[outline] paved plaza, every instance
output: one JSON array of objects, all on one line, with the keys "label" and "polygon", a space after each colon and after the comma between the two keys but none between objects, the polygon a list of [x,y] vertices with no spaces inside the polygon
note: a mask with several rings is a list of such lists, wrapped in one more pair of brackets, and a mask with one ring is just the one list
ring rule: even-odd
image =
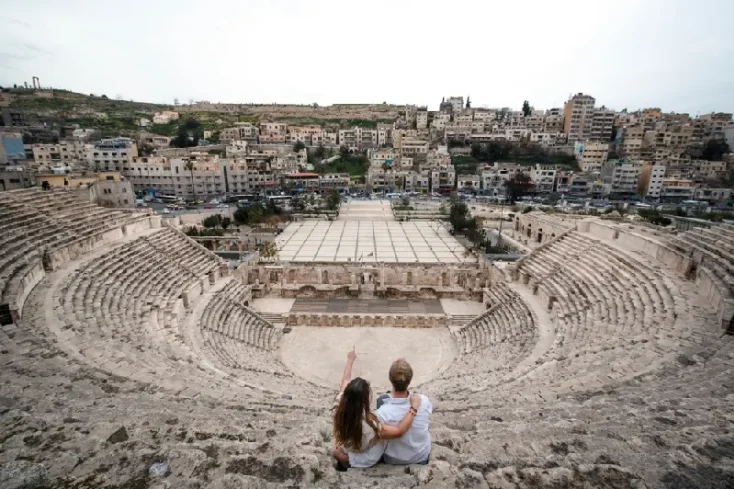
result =
[{"label": "paved plaza", "polygon": [[474,262],[477,258],[464,256],[465,249],[440,223],[427,221],[399,222],[394,220],[389,203],[385,201],[354,201],[342,204],[339,219],[335,221],[307,221],[291,223],[276,240],[280,261],[303,262],[348,262],[346,261],[400,263],[453,263]]},{"label": "paved plaza", "polygon": [[389,201],[385,200],[370,201],[353,200],[342,203],[340,207],[338,221],[373,221],[377,220],[390,221],[395,221],[391,206]]}]

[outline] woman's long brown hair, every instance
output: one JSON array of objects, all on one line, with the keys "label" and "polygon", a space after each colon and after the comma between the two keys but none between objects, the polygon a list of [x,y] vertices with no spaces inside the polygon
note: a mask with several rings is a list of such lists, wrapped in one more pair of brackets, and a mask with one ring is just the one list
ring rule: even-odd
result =
[{"label": "woman's long brown hair", "polygon": [[333,427],[335,441],[349,450],[360,451],[368,447],[362,447],[362,421],[363,417],[375,432],[374,441],[377,437],[377,424],[375,416],[370,411],[370,383],[362,378],[356,377],[346,387],[334,414]]}]

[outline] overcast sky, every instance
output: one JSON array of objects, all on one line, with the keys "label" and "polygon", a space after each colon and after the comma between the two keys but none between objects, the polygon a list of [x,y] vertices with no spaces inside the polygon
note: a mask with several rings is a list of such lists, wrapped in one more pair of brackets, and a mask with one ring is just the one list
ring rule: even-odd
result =
[{"label": "overcast sky", "polygon": [[536,0],[419,1],[279,0],[140,1],[78,0],[0,0],[0,85],[20,84],[37,75],[43,85],[150,102],[172,103],[174,98],[228,102],[331,103],[381,102],[423,104],[435,110],[443,95],[470,95],[474,106],[520,108],[524,98],[539,109],[561,106],[572,92],[593,94],[598,103],[618,110],[651,107],[694,114],[715,111],[734,111],[734,0]]}]

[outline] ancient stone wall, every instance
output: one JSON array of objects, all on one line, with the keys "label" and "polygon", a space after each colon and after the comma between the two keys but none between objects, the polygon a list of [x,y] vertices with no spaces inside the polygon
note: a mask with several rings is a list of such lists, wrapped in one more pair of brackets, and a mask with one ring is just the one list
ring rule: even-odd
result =
[{"label": "ancient stone wall", "polygon": [[252,285],[256,296],[301,297],[320,297],[324,298],[373,296],[396,298],[472,298],[481,299],[481,290],[490,284],[490,276],[497,273],[489,268],[475,265],[417,264],[364,264],[323,262],[304,265],[268,265],[247,263],[238,268],[237,275],[244,283]]},{"label": "ancient stone wall", "polygon": [[559,218],[549,216],[541,212],[533,212],[525,214],[516,215],[513,227],[514,233],[514,237],[529,246],[536,247],[549,242],[553,239],[569,229],[576,227],[578,219],[566,218],[567,217]]}]

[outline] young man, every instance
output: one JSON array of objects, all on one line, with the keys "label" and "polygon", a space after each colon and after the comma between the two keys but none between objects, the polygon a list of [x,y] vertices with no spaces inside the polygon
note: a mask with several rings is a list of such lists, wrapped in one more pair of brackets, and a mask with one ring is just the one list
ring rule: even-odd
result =
[{"label": "young man", "polygon": [[[429,418],[432,411],[432,404],[426,396],[421,394],[422,401],[410,429],[400,438],[388,441],[384,452],[383,459],[385,463],[401,465],[427,463],[431,449],[431,437],[429,429]],[[389,379],[393,388],[391,394],[380,396],[377,402],[378,406],[376,414],[381,423],[393,426],[397,426],[410,409],[410,394],[408,390],[413,374],[410,364],[404,359],[399,359],[392,363],[389,372]]]}]

